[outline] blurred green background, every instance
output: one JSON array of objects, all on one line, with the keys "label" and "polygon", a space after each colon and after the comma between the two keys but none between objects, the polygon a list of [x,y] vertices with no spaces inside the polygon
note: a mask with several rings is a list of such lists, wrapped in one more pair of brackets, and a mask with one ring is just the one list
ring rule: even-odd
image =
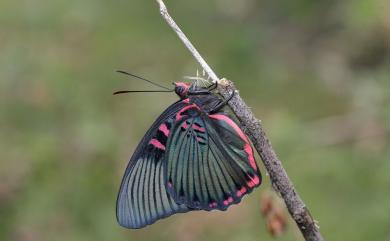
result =
[{"label": "blurred green background", "polygon": [[[177,98],[174,94],[158,93],[137,94],[112,97],[112,91],[124,89],[154,89],[146,83],[114,73],[117,68],[127,70],[167,85],[185,75],[195,75],[200,68],[160,16],[155,1],[127,0],[109,1],[75,0],[63,1],[23,0],[17,1],[1,0],[0,8],[0,240],[15,241],[178,240],[183,241],[216,240],[234,241],[275,240],[267,231],[264,219],[260,213],[260,196],[271,187],[266,174],[264,184],[239,205],[232,207],[226,212],[197,212],[177,215],[140,230],[127,230],[120,227],[115,221],[115,202],[118,188],[129,157],[147,129],[158,115]],[[287,1],[225,0],[167,1],[170,12],[219,76],[234,80],[242,95],[263,124],[290,177],[320,226],[326,240],[390,240],[390,0],[299,0]],[[303,240],[293,222],[289,220],[287,232],[276,240]]]}]

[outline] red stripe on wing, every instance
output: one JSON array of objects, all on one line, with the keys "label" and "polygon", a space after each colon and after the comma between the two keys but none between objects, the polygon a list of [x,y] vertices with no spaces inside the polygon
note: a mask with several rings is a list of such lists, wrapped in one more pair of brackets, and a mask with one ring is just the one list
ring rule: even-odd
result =
[{"label": "red stripe on wing", "polygon": [[165,123],[164,123],[159,126],[159,130],[163,132],[164,134],[164,135],[168,137],[170,132],[170,131]]},{"label": "red stripe on wing", "polygon": [[[209,117],[215,119],[224,121],[233,128],[242,140],[246,143],[244,149],[245,152],[247,153],[250,164],[254,170],[257,170],[257,166],[254,158],[253,151],[253,150],[246,136],[234,121],[228,117],[224,115],[220,114],[212,114],[214,115],[209,115]],[[259,182],[259,180],[253,180],[249,183],[254,183],[257,185]]]},{"label": "red stripe on wing", "polygon": [[192,127],[193,129],[198,131],[201,132],[205,132],[205,128],[202,127],[196,124],[193,124]]},{"label": "red stripe on wing", "polygon": [[165,147],[159,140],[155,139],[151,139],[149,143],[150,144],[159,149],[164,150],[165,150]]},{"label": "red stripe on wing", "polygon": [[196,108],[194,109],[200,110],[198,106],[196,104],[192,104],[182,108],[176,115],[176,121],[181,119],[184,116],[183,113],[184,112],[192,108]]}]

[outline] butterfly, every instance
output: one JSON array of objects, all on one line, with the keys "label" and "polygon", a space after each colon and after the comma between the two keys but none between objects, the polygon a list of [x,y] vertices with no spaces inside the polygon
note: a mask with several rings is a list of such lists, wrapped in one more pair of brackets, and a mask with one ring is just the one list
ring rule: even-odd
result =
[{"label": "butterfly", "polygon": [[181,99],[168,107],[157,119],[146,133],[137,147],[126,168],[118,193],[116,211],[118,223],[124,227],[134,229],[142,228],[159,220],[175,214],[198,210],[225,210],[233,204],[239,203],[243,197],[262,183],[261,174],[255,160],[252,147],[247,137],[242,131],[234,115],[224,110],[229,100],[234,96],[233,92],[229,98],[225,100],[212,90],[217,89],[217,83],[204,87],[192,83],[176,82],[174,91]]}]

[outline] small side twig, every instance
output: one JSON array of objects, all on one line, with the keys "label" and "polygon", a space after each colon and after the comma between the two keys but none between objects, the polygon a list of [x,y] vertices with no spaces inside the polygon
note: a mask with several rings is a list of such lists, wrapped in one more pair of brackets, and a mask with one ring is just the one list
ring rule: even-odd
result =
[{"label": "small side twig", "polygon": [[234,90],[237,94],[229,101],[229,105],[238,118],[242,126],[244,132],[249,136],[261,158],[272,182],[273,186],[281,195],[292,217],[297,224],[304,238],[309,241],[322,241],[323,238],[315,222],[305,204],[296,191],[286,172],[272,147],[260,122],[254,115],[250,109],[241,98],[232,82],[225,79],[219,79],[213,71],[170,16],[165,5],[162,0],[157,0],[160,6],[160,12],[163,17],[171,28],[172,28],[212,80],[219,83],[219,93],[226,99]]}]

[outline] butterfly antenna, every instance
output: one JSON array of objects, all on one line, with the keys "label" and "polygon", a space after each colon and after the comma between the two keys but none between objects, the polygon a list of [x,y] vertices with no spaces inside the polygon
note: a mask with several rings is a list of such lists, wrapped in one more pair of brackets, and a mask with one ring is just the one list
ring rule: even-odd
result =
[{"label": "butterfly antenna", "polygon": [[[172,90],[166,87],[152,81],[136,75],[134,74],[129,73],[125,71],[119,70],[116,71],[116,72],[127,75],[131,76],[135,78],[143,80],[151,84],[156,86],[167,90],[172,91]],[[152,91],[150,92],[154,92],[156,91]],[[163,90],[162,92],[164,92]]]},{"label": "butterfly antenna", "polygon": [[142,90],[131,91],[127,90],[123,90],[121,91],[117,91],[112,94],[115,95],[127,93],[141,93],[154,92],[158,92],[169,93],[174,91],[170,90],[144,90],[146,91]]}]

